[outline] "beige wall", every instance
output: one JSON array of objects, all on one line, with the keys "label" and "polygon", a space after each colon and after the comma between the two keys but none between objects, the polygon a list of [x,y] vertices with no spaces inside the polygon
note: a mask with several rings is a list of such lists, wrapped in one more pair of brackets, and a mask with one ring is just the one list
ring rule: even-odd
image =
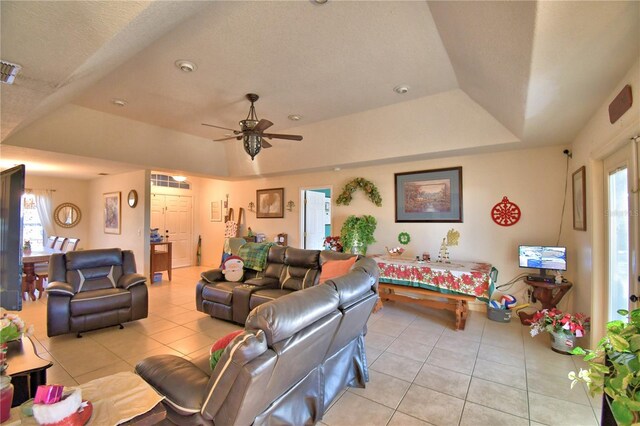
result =
[{"label": "beige wall", "polygon": [[27,171],[26,180],[26,188],[35,189],[51,189],[56,191],[52,193],[52,215],[57,206],[66,202],[72,203],[76,205],[80,208],[82,216],[80,222],[72,228],[64,228],[57,226],[54,221],[55,235],[66,237],[80,238],[78,248],[86,248],[90,247],[90,236],[89,227],[91,213],[89,209],[89,181],[85,180],[69,179],[37,176],[31,175]]},{"label": "beige wall", "polygon": [[[604,182],[602,160],[623,145],[630,143],[630,137],[639,134],[640,130],[640,60],[628,72],[582,130],[572,144],[573,156],[570,167],[571,174],[581,166],[586,166],[587,197],[587,232],[570,230],[570,241],[575,261],[570,263],[571,271],[581,288],[575,295],[575,310],[589,313],[593,316],[592,333],[592,345],[603,334],[605,322],[604,310],[607,302],[607,289],[605,283],[606,264],[605,259],[605,237],[604,232],[606,221],[604,214],[603,188]],[[608,105],[626,84],[630,84],[633,91],[633,106],[615,124],[609,122]],[[570,209],[567,213],[568,220],[571,221]]]},{"label": "beige wall", "polygon": [[[149,214],[149,173],[143,170],[134,172],[108,176],[92,180],[89,184],[89,210],[91,214],[89,220],[91,248],[110,248],[115,247],[133,250],[135,255],[138,272],[148,271],[149,247]],[[103,193],[121,192],[121,231],[120,235],[104,233],[103,220]],[[136,208],[130,208],[125,200],[131,189],[135,189],[138,193],[139,200]]]},{"label": "beige wall", "polygon": [[[369,253],[382,253],[385,246],[398,246],[397,235],[404,230],[411,235],[411,241],[407,248],[407,255],[412,256],[426,251],[436,256],[440,242],[451,227],[461,232],[460,246],[451,248],[452,259],[488,261],[499,269],[499,282],[503,283],[522,272],[517,265],[517,245],[522,244],[556,244],[562,207],[566,164],[562,147],[545,148],[410,162],[329,172],[301,174],[291,176],[231,182],[201,179],[198,186],[202,204],[198,206],[200,229],[203,236],[203,264],[217,266],[222,248],[224,227],[222,222],[210,222],[208,211],[210,200],[224,200],[225,193],[229,193],[230,206],[237,210],[242,206],[247,214],[242,233],[249,225],[254,232],[264,232],[270,241],[279,232],[289,233],[289,245],[300,247],[300,188],[332,186],[334,195],[339,193],[347,182],[356,177],[363,177],[377,184],[383,199],[383,207],[377,207],[368,200],[361,191],[356,192],[350,206],[332,205],[333,235],[338,235],[342,224],[348,215],[372,214],[378,220],[375,236],[378,242],[369,248]],[[452,166],[463,166],[464,223],[395,223],[394,200],[394,173],[432,169]],[[292,199],[296,205],[293,212],[285,211],[284,219],[257,219],[254,213],[246,211],[249,201],[255,201],[255,189],[285,187],[285,203]],[[522,220],[513,227],[502,227],[494,224],[490,217],[490,210],[506,195],[522,209]],[[513,290],[517,296],[522,294],[523,285],[517,285]],[[562,235],[572,226],[565,222]]]}]

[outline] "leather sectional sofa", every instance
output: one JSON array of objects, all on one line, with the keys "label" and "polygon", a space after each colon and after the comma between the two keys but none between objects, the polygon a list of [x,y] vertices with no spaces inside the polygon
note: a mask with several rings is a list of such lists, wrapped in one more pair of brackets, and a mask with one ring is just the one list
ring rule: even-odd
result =
[{"label": "leather sectional sofa", "polygon": [[363,387],[368,380],[368,371],[364,342],[366,324],[377,299],[378,267],[372,259],[362,258],[356,262],[350,273],[321,284],[290,292],[254,308],[246,319],[245,330],[229,344],[213,371],[209,369],[209,357],[205,355],[192,361],[173,355],[160,355],[147,358],[137,363],[136,372],[161,394],[171,422],[181,425],[254,425],[313,424],[320,421],[333,399],[347,386]]},{"label": "leather sectional sofa", "polygon": [[203,272],[196,288],[196,307],[198,311],[208,314],[213,317],[244,324],[249,312],[256,307],[266,302],[279,298],[292,292],[317,285],[320,277],[322,265],[331,260],[342,260],[350,258],[351,254],[329,251],[309,250],[278,246],[271,246],[267,256],[267,261],[263,271],[259,272],[245,268],[244,282],[230,282],[225,280],[222,270],[218,269]]},{"label": "leather sectional sofa", "polygon": [[47,304],[47,333],[48,337],[74,332],[80,337],[81,332],[117,325],[130,321],[146,318],[148,314],[148,290],[146,284],[146,277],[137,273],[133,251],[114,248],[78,251],[51,255],[49,263],[49,284],[46,290],[48,295]]}]

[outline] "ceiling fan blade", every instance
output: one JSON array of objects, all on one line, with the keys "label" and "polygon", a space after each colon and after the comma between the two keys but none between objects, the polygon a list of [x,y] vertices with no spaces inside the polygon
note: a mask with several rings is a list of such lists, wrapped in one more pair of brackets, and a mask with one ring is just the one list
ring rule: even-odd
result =
[{"label": "ceiling fan blade", "polygon": [[271,144],[264,139],[262,139],[262,148],[271,148],[272,146]]},{"label": "ceiling fan blade", "polygon": [[273,125],[273,123],[268,120],[264,119],[261,119],[258,123],[252,130],[256,132],[260,133],[267,129]]},{"label": "ceiling fan blade", "polygon": [[242,138],[238,136],[230,136],[232,137],[227,137],[219,139],[212,140],[215,141],[224,141],[232,139],[236,139],[240,140]]},{"label": "ceiling fan blade", "polygon": [[220,129],[233,131],[233,132],[237,134],[241,132],[240,131],[224,127],[214,125],[205,123],[201,123],[203,126],[207,126],[216,128]]},{"label": "ceiling fan blade", "polygon": [[294,140],[299,141],[303,140],[303,137],[299,135],[276,134],[271,134],[263,133],[262,136],[271,139],[279,139]]}]

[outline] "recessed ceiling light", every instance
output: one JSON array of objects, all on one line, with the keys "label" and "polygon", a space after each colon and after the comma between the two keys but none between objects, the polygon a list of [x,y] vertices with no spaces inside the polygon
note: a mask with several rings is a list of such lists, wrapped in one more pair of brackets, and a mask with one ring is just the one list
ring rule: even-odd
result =
[{"label": "recessed ceiling light", "polygon": [[332,170],[336,171],[336,172],[341,170],[341,168],[339,167],[334,167],[334,169]]},{"label": "recessed ceiling light", "polygon": [[302,119],[303,117],[300,115],[296,114],[292,114],[288,116],[289,119],[293,121],[298,121]]},{"label": "recessed ceiling light", "polygon": [[123,107],[127,105],[128,102],[124,99],[113,98],[111,101],[113,104],[119,107]]},{"label": "recessed ceiling light", "polygon": [[401,85],[394,87],[394,91],[399,94],[405,94],[409,91],[410,87],[405,85]]},{"label": "recessed ceiling light", "polygon": [[328,0],[311,0],[313,4],[314,3],[320,5],[326,4]]},{"label": "recessed ceiling light", "polygon": [[175,65],[181,70],[188,73],[191,72],[195,71],[197,68],[196,64],[190,61],[184,60],[176,60]]}]

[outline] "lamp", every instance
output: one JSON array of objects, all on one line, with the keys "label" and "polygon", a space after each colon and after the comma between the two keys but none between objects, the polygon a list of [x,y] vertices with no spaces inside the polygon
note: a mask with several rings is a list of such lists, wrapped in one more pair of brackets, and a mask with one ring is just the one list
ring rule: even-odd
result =
[{"label": "lamp", "polygon": [[262,145],[262,138],[256,134],[245,134],[243,137],[244,149],[247,154],[249,154],[253,162],[255,156],[261,151]]},{"label": "lamp", "polygon": [[290,211],[291,212],[295,206],[295,203],[291,200],[287,202],[287,207],[288,211]]}]

